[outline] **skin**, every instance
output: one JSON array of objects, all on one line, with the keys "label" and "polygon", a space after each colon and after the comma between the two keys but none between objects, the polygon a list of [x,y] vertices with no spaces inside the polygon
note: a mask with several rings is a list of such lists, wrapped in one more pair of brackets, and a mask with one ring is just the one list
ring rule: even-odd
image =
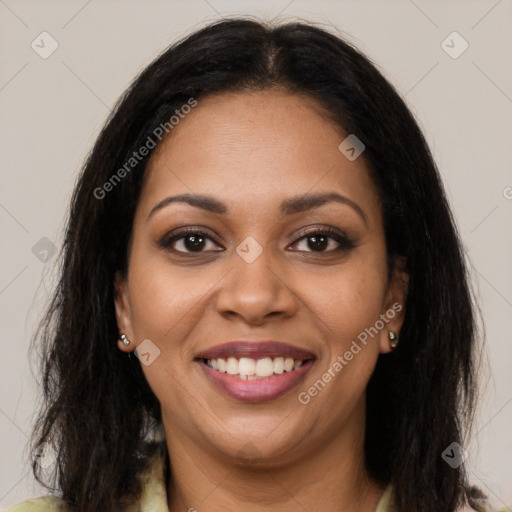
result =
[{"label": "skin", "polygon": [[[316,510],[320,499],[323,511],[374,511],[384,489],[368,477],[364,464],[365,389],[379,355],[390,351],[388,333],[401,331],[403,309],[305,406],[296,397],[318,380],[364,329],[371,326],[397,302],[403,305],[407,276],[396,268],[388,279],[382,211],[363,156],[350,162],[337,148],[347,135],[332,121],[314,99],[278,90],[243,93],[225,93],[201,99],[152,155],[134,221],[127,279],[117,276],[115,302],[118,327],[132,343],[127,347],[119,343],[119,349],[128,352],[148,338],[160,349],[160,355],[148,366],[142,366],[146,377],[160,403],[173,476],[168,485],[169,510],[262,511],[272,507],[281,511]],[[298,388],[277,399],[261,403],[242,403],[223,394],[207,380],[194,358],[200,352],[221,343],[242,338],[281,340],[312,351],[317,361]],[[310,192],[338,192],[358,205],[365,218],[349,205],[333,202],[293,215],[280,215],[279,206],[284,199]],[[209,195],[226,204],[228,214],[211,213],[184,203],[171,203],[149,215],[153,208],[166,197],[184,193]],[[157,244],[163,236],[184,226],[201,227],[210,237],[198,253],[183,237],[164,249]],[[354,240],[355,248],[342,248],[333,238],[318,250],[303,233],[328,226],[340,230]],[[236,247],[249,235],[262,247],[263,253],[250,265],[236,253]]]}]

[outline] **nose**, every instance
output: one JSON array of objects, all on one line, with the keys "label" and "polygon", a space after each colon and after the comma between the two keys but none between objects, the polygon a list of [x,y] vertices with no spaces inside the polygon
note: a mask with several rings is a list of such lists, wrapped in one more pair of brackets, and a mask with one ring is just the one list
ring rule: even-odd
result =
[{"label": "nose", "polygon": [[219,314],[230,319],[239,318],[249,325],[263,325],[272,318],[286,318],[291,317],[296,313],[298,300],[291,288],[292,283],[288,282],[289,278],[269,250],[263,250],[262,254],[254,261],[247,262],[235,252],[233,256],[233,268],[222,282],[222,287],[217,295],[216,306]]}]

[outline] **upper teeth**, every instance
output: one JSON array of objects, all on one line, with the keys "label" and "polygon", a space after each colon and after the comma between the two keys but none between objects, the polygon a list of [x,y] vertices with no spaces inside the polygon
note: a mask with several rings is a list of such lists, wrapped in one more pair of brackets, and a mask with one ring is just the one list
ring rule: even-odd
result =
[{"label": "upper teeth", "polygon": [[289,372],[297,369],[303,364],[303,360],[294,360],[293,358],[275,357],[276,358],[267,357],[260,359],[255,359],[244,357],[239,359],[234,357],[228,357],[227,360],[220,358],[207,360],[207,365],[216,370],[246,379],[268,377],[274,374],[282,374],[284,371]]}]

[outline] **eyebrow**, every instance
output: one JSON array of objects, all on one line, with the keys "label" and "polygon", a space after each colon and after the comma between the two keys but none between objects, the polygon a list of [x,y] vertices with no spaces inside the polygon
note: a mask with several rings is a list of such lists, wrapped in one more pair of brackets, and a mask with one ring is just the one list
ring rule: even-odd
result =
[{"label": "eyebrow", "polygon": [[[329,202],[337,202],[348,206],[358,213],[367,225],[367,218],[364,212],[360,206],[352,200],[336,192],[329,193],[310,193],[286,199],[280,204],[280,211],[282,215],[291,215],[317,208]],[[198,194],[182,194],[174,196],[170,196],[157,203],[152,209],[148,216],[148,220],[155,213],[173,203],[184,203],[194,207],[200,208],[209,212],[222,215],[226,215],[229,211],[227,205],[210,196]]]}]

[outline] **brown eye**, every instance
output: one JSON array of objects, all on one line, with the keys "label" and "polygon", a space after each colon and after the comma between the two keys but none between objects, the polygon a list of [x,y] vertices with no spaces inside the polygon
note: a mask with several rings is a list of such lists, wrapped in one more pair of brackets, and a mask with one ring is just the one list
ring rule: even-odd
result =
[{"label": "brown eye", "polygon": [[[166,235],[158,244],[161,248],[170,249],[179,253],[200,253],[205,252],[208,250],[213,250],[216,245],[211,237],[202,231],[194,230],[186,230],[172,235],[173,236]],[[214,247],[208,248],[208,242]]]},{"label": "brown eye", "polygon": [[304,241],[307,249],[299,249],[299,251],[310,252],[316,252],[320,253],[327,252],[329,253],[353,248],[355,247],[355,243],[342,233],[335,230],[325,229],[307,232],[292,245],[296,245]]}]

